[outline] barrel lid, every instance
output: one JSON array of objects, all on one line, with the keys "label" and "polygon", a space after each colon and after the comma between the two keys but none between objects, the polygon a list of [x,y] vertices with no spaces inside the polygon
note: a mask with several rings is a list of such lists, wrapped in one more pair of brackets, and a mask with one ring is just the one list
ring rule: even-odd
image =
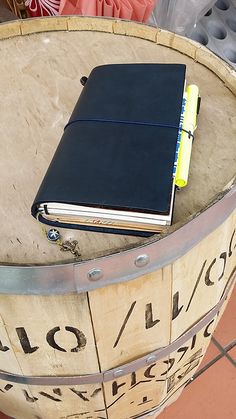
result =
[{"label": "barrel lid", "polygon": [[[206,208],[215,195],[220,195],[235,173],[236,149],[235,135],[236,131],[236,97],[225,85],[227,70],[234,79],[234,89],[236,82],[235,72],[215,57],[217,73],[222,66],[221,76],[224,82],[208,68],[180,52],[184,48],[175,44],[175,50],[149,41],[156,40],[157,29],[147,27],[148,40],[135,37],[140,35],[137,30],[146,26],[129,23],[135,30],[130,32],[135,36],[127,36],[111,33],[106,20],[106,31],[94,31],[90,20],[86,31],[86,24],[77,30],[65,31],[61,22],[70,22],[66,20],[55,19],[57,31],[53,25],[50,32],[33,33],[29,36],[18,36],[0,40],[1,58],[0,64],[1,114],[0,164],[1,168],[0,186],[1,208],[1,228],[0,263],[5,264],[49,264],[91,259],[126,249],[140,246],[148,240],[136,237],[69,230],[64,229],[60,231],[63,241],[78,242],[75,252],[62,250],[61,247],[47,240],[45,229],[30,215],[30,208],[42,179],[61,137],[64,127],[68,120],[82,88],[80,81],[81,76],[88,75],[95,66],[107,63],[148,62],[183,63],[187,65],[187,82],[198,84],[202,98],[202,103],[192,155],[189,186],[176,195],[173,225],[171,231],[185,223],[188,219]],[[192,41],[184,40],[186,52],[191,56],[193,48],[201,48]],[[164,31],[162,43],[170,44],[170,34]],[[21,27],[29,28],[34,32],[33,25],[39,24],[27,22]],[[0,39],[2,30],[6,32],[6,24],[0,27]],[[157,240],[161,237],[157,235],[149,240]],[[205,57],[200,60],[209,64]],[[19,23],[14,23],[12,27],[16,28]]]}]

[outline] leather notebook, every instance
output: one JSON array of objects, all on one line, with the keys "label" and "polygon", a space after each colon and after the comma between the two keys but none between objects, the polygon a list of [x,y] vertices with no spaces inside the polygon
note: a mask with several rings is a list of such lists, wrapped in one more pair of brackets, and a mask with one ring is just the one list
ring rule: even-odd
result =
[{"label": "leather notebook", "polygon": [[32,215],[47,224],[62,227],[114,232],[126,234],[145,235],[160,231],[171,223],[175,190],[173,174],[184,90],[186,66],[182,64],[111,64],[94,68],[88,78],[63,134],[60,142],[40,187],[32,207]]}]

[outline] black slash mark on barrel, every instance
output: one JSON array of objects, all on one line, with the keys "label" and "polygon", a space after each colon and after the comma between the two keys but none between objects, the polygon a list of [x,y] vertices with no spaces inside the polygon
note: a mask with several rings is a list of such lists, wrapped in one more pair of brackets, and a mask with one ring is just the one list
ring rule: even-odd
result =
[{"label": "black slash mark on barrel", "polygon": [[76,328],[68,326],[66,326],[65,329],[66,330],[74,334],[76,337],[78,343],[76,347],[71,349],[71,352],[77,352],[80,350],[84,349],[85,345],[86,347],[87,340],[83,332],[82,332]]},{"label": "black slash mark on barrel", "polygon": [[66,350],[58,345],[57,344],[55,341],[55,335],[59,330],[60,332],[60,327],[58,326],[59,327],[55,327],[48,332],[46,336],[46,339],[49,345],[53,348],[58,350],[59,351],[66,352]]},{"label": "black slash mark on barrel", "polygon": [[146,378],[155,378],[155,375],[151,374],[151,372],[152,368],[156,366],[156,363],[155,363],[151,365],[145,370],[144,375]]},{"label": "black slash mark on barrel", "polygon": [[173,320],[178,317],[178,316],[182,310],[183,308],[183,304],[179,309],[179,292],[176,292],[173,297],[173,305],[172,316],[172,320]]},{"label": "black slash mark on barrel", "polygon": [[163,361],[163,363],[168,364],[166,365],[170,365],[169,366],[165,372],[160,375],[163,376],[167,374],[171,369],[173,366],[175,362],[175,358],[171,358],[168,360]]},{"label": "black slash mark on barrel", "polygon": [[216,319],[212,319],[208,325],[206,327],[204,331],[204,337],[206,338],[210,336],[211,336],[211,332],[208,331],[208,329],[210,326],[215,320]]},{"label": "black slash mark on barrel", "polygon": [[54,394],[57,394],[58,396],[62,396],[62,392],[60,388],[54,388],[53,390]]},{"label": "black slash mark on barrel", "polygon": [[136,301],[134,301],[131,306],[128,312],[122,325],[116,340],[113,347],[114,349],[118,344],[124,330],[129,319],[136,304]]},{"label": "black slash mark on barrel", "polygon": [[53,401],[57,402],[61,402],[61,400],[56,398],[52,396],[47,393],[43,392],[39,392],[39,394]]},{"label": "black slash mark on barrel", "polygon": [[193,299],[193,298],[198,286],[203,273],[207,260],[205,260],[202,266],[199,274],[195,285],[191,296],[189,302],[187,306],[186,311],[187,312],[190,306]]},{"label": "black slash mark on barrel", "polygon": [[0,389],[1,392],[4,393],[6,392],[4,391],[9,391],[13,386],[14,385],[8,384],[4,387],[4,390]]},{"label": "black slash mark on barrel", "polygon": [[96,388],[92,394],[91,393],[91,398],[95,397],[99,392],[101,392],[102,389],[100,388],[97,389]]},{"label": "black slash mark on barrel", "polygon": [[145,328],[148,329],[153,327],[158,323],[161,321],[159,319],[153,320],[152,303],[150,303],[146,305],[145,316]]},{"label": "black slash mark on barrel", "polygon": [[[214,259],[209,266],[206,273],[205,278],[205,282],[207,286],[211,286],[215,284],[215,282],[211,281],[210,276],[212,267],[213,267],[216,262],[217,259],[215,257]],[[227,253],[226,252],[222,252],[219,257],[221,259],[223,259],[223,267],[222,272],[218,279],[218,281],[220,281],[224,275],[226,264],[227,257]]]},{"label": "black slash mark on barrel", "polygon": [[131,374],[131,387],[136,384],[137,380],[135,371],[134,373],[133,371]]},{"label": "black slash mark on barrel", "polygon": [[[85,335],[79,330],[76,328],[68,326],[67,327],[66,325],[65,330],[72,333],[76,336],[77,342],[77,346],[71,349],[71,352],[77,352],[85,347],[87,342]],[[63,352],[68,352],[63,348],[58,345],[55,340],[55,334],[61,330],[60,327],[55,327],[48,332],[46,336],[46,339],[49,345],[55,349],[56,349]]]},{"label": "black slash mark on barrel", "polygon": [[221,260],[222,258],[224,262],[222,273],[218,279],[219,282],[223,277],[225,272],[225,270],[227,257],[227,253],[226,252],[222,252],[220,256]]},{"label": "black slash mark on barrel", "polygon": [[191,350],[194,349],[196,342],[196,335],[194,335],[192,339],[191,348]]},{"label": "black slash mark on barrel", "polygon": [[209,266],[206,272],[205,279],[205,284],[208,286],[213,286],[214,284],[213,280],[212,282],[210,278],[210,273],[212,268],[216,262],[216,258],[215,257]]},{"label": "black slash mark on barrel", "polygon": [[30,397],[27,391],[26,390],[22,390],[24,395],[27,402],[32,403],[33,403],[39,399],[35,397]]},{"label": "black slash mark on barrel", "polygon": [[31,345],[25,329],[24,327],[18,327],[17,329],[16,327],[16,332],[19,338],[20,342],[20,343],[25,354],[29,354],[33,353],[39,349],[39,347],[38,346],[32,347]]},{"label": "black slash mark on barrel", "polygon": [[8,384],[3,388],[7,391],[9,391],[13,386],[14,385]]},{"label": "black slash mark on barrel", "polygon": [[9,347],[3,345],[1,341],[0,342],[0,351],[5,352],[9,350]]},{"label": "black slash mark on barrel", "polygon": [[125,382],[118,384],[117,381],[114,381],[112,384],[112,395],[113,397],[118,394],[118,392],[119,388],[124,387],[122,386],[126,385],[126,382]]},{"label": "black slash mark on barrel", "polygon": [[[229,248],[228,256],[231,257],[232,253],[232,244],[234,237],[236,229],[234,229],[234,230],[231,237],[230,241]],[[235,250],[236,245],[235,243],[234,248]]]},{"label": "black slash mark on barrel", "polygon": [[70,390],[74,393],[84,401],[89,401],[89,399],[82,394],[87,394],[87,391],[79,391],[74,388],[70,388]]},{"label": "black slash mark on barrel", "polygon": [[189,347],[185,346],[187,347],[182,347],[177,350],[178,354],[179,353],[183,352],[178,362],[180,362],[184,356],[187,351]]}]

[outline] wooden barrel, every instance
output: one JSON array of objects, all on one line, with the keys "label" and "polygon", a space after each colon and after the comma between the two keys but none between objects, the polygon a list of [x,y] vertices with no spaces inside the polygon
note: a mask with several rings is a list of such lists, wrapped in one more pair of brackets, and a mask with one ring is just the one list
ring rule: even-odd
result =
[{"label": "wooden barrel", "polygon": [[[18,419],[90,419],[131,419],[155,416],[168,404],[177,398],[200,364],[235,278],[236,242],[236,187],[234,182],[236,153],[236,72],[204,47],[192,41],[162,30],[134,23],[98,18],[64,17],[20,21],[0,25],[1,121],[1,166],[0,189],[1,198],[0,293],[0,405],[3,412]],[[146,239],[117,235],[65,230],[61,230],[63,245],[59,246],[47,241],[45,232],[29,213],[31,204],[81,90],[80,79],[82,75],[88,75],[93,67],[102,63],[148,62],[185,63],[187,67],[187,80],[200,86],[202,104],[194,146],[188,187],[177,194],[174,213],[174,223],[167,233]]]}]

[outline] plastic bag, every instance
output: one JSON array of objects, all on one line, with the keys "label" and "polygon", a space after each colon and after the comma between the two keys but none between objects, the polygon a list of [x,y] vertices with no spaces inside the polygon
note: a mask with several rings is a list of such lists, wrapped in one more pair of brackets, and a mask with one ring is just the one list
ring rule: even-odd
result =
[{"label": "plastic bag", "polygon": [[194,26],[201,17],[215,4],[216,0],[158,0],[157,4],[153,13],[156,21],[157,26],[171,31],[183,35],[188,35],[193,31]]},{"label": "plastic bag", "polygon": [[[146,22],[150,16],[153,10],[157,0],[61,0],[59,10],[59,14],[63,15],[74,14],[81,15],[98,16],[102,16],[119,18],[126,19],[130,20],[130,19],[141,22]],[[42,1],[55,1],[53,0],[39,0]]]}]

